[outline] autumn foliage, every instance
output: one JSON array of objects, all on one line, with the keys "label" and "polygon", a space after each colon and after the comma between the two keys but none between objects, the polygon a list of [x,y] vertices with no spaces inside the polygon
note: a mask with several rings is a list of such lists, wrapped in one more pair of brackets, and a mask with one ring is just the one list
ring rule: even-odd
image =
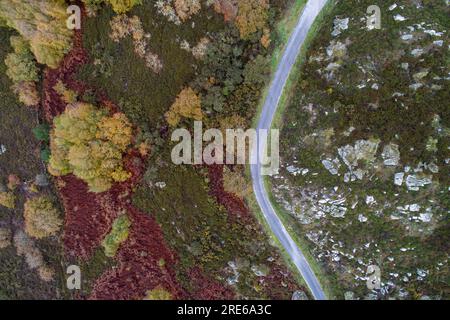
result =
[{"label": "autumn foliage", "polygon": [[201,7],[201,5],[200,0],[175,0],[175,9],[178,16],[182,21],[184,21],[188,20],[191,16],[196,14],[200,11]]},{"label": "autumn foliage", "polygon": [[93,105],[85,103],[76,103],[68,106],[65,112],[54,119],[54,128],[51,133],[50,147],[52,152],[49,163],[49,172],[57,177],[72,173],[87,183],[91,192],[103,192],[109,189],[114,182],[123,182],[129,178],[130,174],[123,169],[122,162],[122,156],[131,142],[132,134],[132,128],[125,115],[121,113],[117,113],[112,116],[108,116],[107,111],[95,108]]},{"label": "autumn foliage", "polygon": [[180,122],[182,117],[189,118],[196,120],[202,120],[201,99],[195,92],[192,88],[188,87],[181,91],[176,100],[169,110],[166,114],[166,119],[170,126],[176,126]]},{"label": "autumn foliage", "polygon": [[39,63],[47,65],[55,69],[64,56],[69,50],[71,46],[71,41],[72,31],[67,28],[66,23],[67,16],[66,9],[67,7],[64,0],[44,0],[40,1],[32,0],[0,0],[0,19],[4,21],[6,25],[14,29],[29,43],[31,50]]},{"label": "autumn foliage", "polygon": [[15,208],[15,201],[16,199],[13,193],[11,192],[0,192],[0,205],[11,209]]},{"label": "autumn foliage", "polygon": [[258,31],[263,29],[266,25],[268,19],[269,1],[267,0],[238,0],[238,15],[236,18],[235,23],[239,30],[242,39],[248,39],[252,35]]},{"label": "autumn foliage", "polygon": [[50,198],[46,196],[41,196],[29,199],[25,203],[24,209],[25,229],[26,233],[34,238],[41,239],[56,234],[59,230],[62,224],[62,219],[61,221],[59,210],[55,208],[54,204]]},{"label": "autumn foliage", "polygon": [[28,106],[33,106],[39,104],[39,95],[36,87],[36,83],[38,80],[38,69],[28,43],[22,36],[11,36],[10,42],[14,52],[9,53],[5,60],[5,64],[7,67],[6,75],[13,81],[13,90],[18,96],[21,102]]}]

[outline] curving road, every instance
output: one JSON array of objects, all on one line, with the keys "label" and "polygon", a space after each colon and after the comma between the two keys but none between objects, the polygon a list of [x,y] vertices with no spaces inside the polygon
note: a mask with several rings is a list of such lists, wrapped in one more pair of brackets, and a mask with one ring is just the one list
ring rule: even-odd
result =
[{"label": "curving road", "polygon": [[[308,33],[314,21],[328,0],[308,0],[300,18],[289,40],[269,89],[268,93],[257,128],[258,130],[271,128],[272,122],[282,94],[290,73],[296,61]],[[261,162],[255,161],[251,168],[254,192],[258,203],[265,218],[272,231],[280,242],[301,274],[313,295],[316,300],[325,300],[326,297],[315,275],[301,251],[291,237],[277,215],[270,201],[264,185]],[[259,150],[265,150],[267,142],[257,143],[252,152],[252,159],[256,156]]]}]

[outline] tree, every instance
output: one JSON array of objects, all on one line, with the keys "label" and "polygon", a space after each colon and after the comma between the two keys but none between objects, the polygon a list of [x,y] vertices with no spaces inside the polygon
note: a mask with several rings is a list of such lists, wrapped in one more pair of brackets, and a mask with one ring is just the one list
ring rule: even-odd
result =
[{"label": "tree", "polygon": [[35,137],[38,140],[45,143],[49,142],[50,138],[49,134],[50,132],[50,126],[46,123],[42,123],[37,126],[32,130]]},{"label": "tree", "polygon": [[38,81],[38,69],[35,63],[33,55],[30,50],[28,42],[22,37],[18,36],[12,36],[10,39],[11,46],[15,50],[7,56],[5,60],[5,64],[7,67],[6,75],[14,82],[12,89],[18,96],[21,102],[28,106],[33,106],[39,104],[39,96],[35,82]]},{"label": "tree", "polygon": [[115,12],[120,14],[125,13],[132,9],[133,7],[142,3],[142,0],[108,0],[112,7]]},{"label": "tree", "polygon": [[40,100],[39,94],[37,90],[36,83],[34,82],[20,82],[20,83],[13,85],[12,89],[13,89],[14,93],[17,94],[20,102],[27,106],[35,106],[39,104]]},{"label": "tree", "polygon": [[175,0],[175,4],[174,2],[176,12],[179,18],[183,21],[184,21],[188,20],[191,16],[196,14],[200,11],[201,7],[201,5],[200,0]]},{"label": "tree", "polygon": [[0,228],[0,249],[3,249],[9,247],[11,244],[11,239],[12,237],[11,232],[9,229],[5,228]]},{"label": "tree", "polygon": [[119,14],[122,14],[127,12],[137,5],[142,4],[142,0],[83,0],[87,7],[94,8],[94,9],[98,8],[101,4],[105,2],[110,4],[115,12]]},{"label": "tree", "polygon": [[105,250],[105,255],[109,257],[114,257],[121,243],[123,243],[128,237],[129,233],[129,229],[131,225],[131,221],[129,219],[126,214],[122,214],[113,223],[111,232],[106,236],[102,243]]},{"label": "tree", "polygon": [[47,65],[52,68],[56,68],[64,56],[71,49],[71,37],[73,32],[67,28],[66,23],[67,16],[66,9],[66,5],[64,0],[43,0],[39,1],[33,0],[0,0],[0,19],[4,20],[6,25],[16,30],[25,40],[29,42],[30,48],[38,62]]},{"label": "tree", "polygon": [[201,99],[195,92],[192,88],[189,87],[182,90],[176,99],[175,103],[171,106],[170,110],[166,114],[166,119],[170,126],[174,127],[179,123],[182,117],[190,118],[196,120],[202,120]]},{"label": "tree", "polygon": [[0,192],[0,205],[4,206],[4,207],[12,209],[15,208],[15,201],[16,199],[13,193],[11,192]]},{"label": "tree", "polygon": [[27,200],[24,207],[25,230],[29,236],[39,239],[45,238],[56,234],[59,230],[62,224],[59,211],[54,205],[51,199],[47,196],[39,196]]},{"label": "tree", "polygon": [[132,136],[132,127],[125,115],[118,113],[108,117],[106,110],[99,110],[90,104],[77,102],[69,106],[63,114],[55,118],[50,140],[51,156],[49,162],[49,170],[52,175],[61,176],[71,173],[86,182],[92,192],[103,192],[109,189],[113,182],[123,182],[132,175],[125,171],[122,165],[122,156],[131,142]]},{"label": "tree", "polygon": [[266,25],[268,18],[269,3],[268,0],[238,0],[238,15],[235,21],[235,23],[240,32],[241,38],[247,40],[252,35],[258,31],[263,29]]},{"label": "tree", "polygon": [[18,36],[13,36],[9,39],[14,52],[8,54],[5,60],[5,64],[7,67],[6,75],[15,83],[18,83],[28,81],[34,82],[38,81],[38,69],[35,64],[33,55],[26,40],[22,37]]}]

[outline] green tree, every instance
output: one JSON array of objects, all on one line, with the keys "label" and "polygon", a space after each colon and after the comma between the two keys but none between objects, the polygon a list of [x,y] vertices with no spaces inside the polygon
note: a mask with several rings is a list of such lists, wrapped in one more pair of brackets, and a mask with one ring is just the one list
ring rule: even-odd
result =
[{"label": "green tree", "polygon": [[129,229],[131,225],[131,221],[129,219],[126,214],[122,214],[113,223],[111,232],[106,236],[102,243],[105,250],[105,255],[109,257],[114,257],[119,247],[128,237],[129,233]]}]

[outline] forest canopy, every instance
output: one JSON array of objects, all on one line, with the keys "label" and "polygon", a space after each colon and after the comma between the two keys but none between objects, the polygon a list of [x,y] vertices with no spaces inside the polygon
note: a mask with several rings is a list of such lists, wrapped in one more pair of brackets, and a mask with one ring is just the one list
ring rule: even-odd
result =
[{"label": "forest canopy", "polygon": [[108,190],[114,182],[122,182],[128,179],[131,174],[125,171],[122,165],[122,156],[131,142],[132,134],[132,127],[125,115],[119,112],[109,117],[106,110],[101,110],[90,104],[79,102],[68,106],[65,112],[54,119],[54,128],[51,133],[51,139],[50,143],[51,153],[49,164],[49,172],[56,176],[63,176],[71,173],[86,182],[92,192],[103,192]]}]

